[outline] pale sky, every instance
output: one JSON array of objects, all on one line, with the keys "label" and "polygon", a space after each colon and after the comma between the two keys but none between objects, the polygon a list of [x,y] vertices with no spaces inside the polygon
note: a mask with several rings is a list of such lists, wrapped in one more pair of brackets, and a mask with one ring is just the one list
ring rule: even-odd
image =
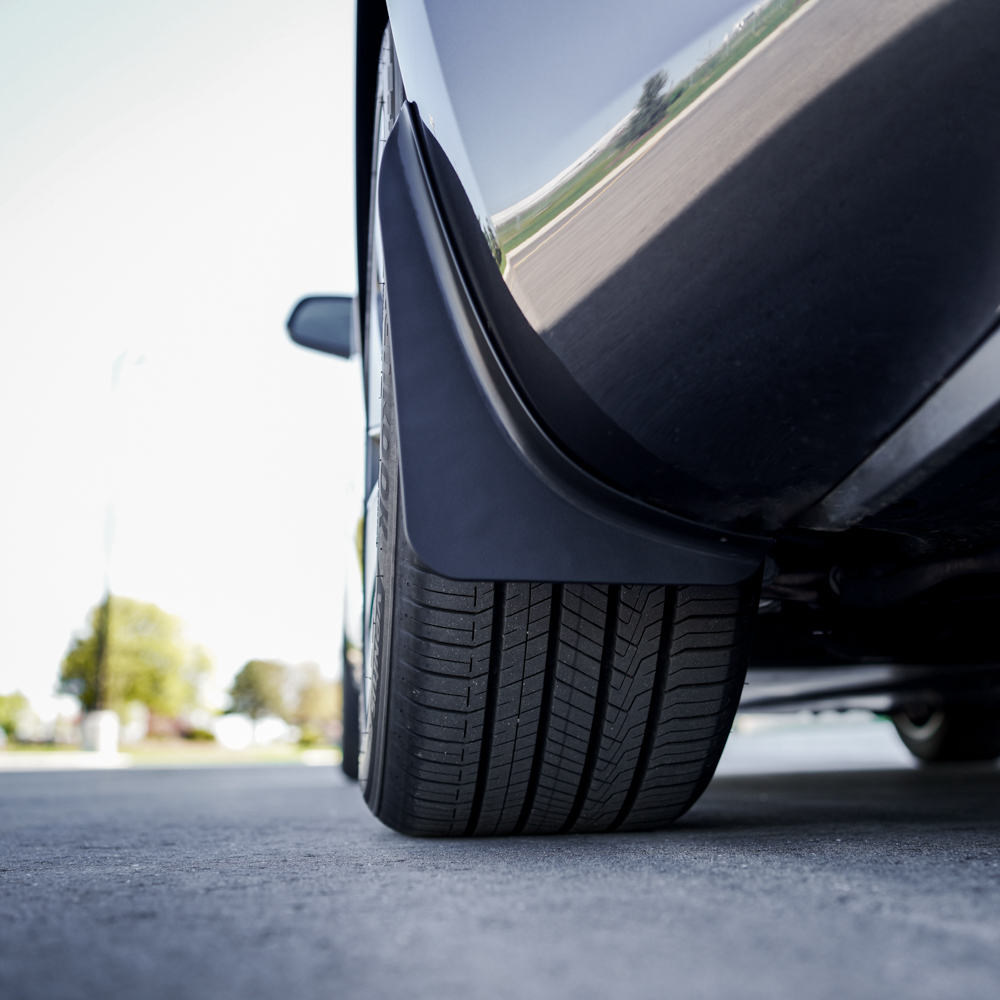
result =
[{"label": "pale sky", "polygon": [[[214,656],[219,687],[251,656],[316,661],[333,673],[339,642],[344,560],[361,503],[363,419],[357,366],[294,347],[283,331],[292,302],[309,291],[353,293],[353,1],[337,0],[6,0],[0,4],[0,631],[0,694],[20,688],[43,714],[50,711],[59,660],[103,588],[105,511],[113,503],[116,525],[110,567],[111,589],[176,613]],[[112,365],[124,354],[119,388],[112,394]]]},{"label": "pale sky", "polygon": [[754,6],[751,0],[616,0],[612,10],[606,0],[575,0],[569,15],[567,5],[525,0],[494,2],[424,0],[463,142],[490,213],[505,209],[551,180],[622,120],[638,98],[644,81],[655,71],[665,68],[676,83],[719,45],[734,23]]}]

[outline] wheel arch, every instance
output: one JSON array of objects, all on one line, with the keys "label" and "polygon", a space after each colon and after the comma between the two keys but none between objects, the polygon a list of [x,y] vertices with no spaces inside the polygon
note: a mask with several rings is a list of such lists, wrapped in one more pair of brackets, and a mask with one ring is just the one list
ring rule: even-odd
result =
[{"label": "wheel arch", "polygon": [[403,519],[407,540],[421,561],[442,576],[464,580],[495,579],[539,581],[730,585],[755,573],[770,542],[764,538],[713,529],[653,507],[623,493],[587,473],[548,437],[521,399],[486,335],[454,254],[429,179],[421,141],[429,141],[412,106],[405,104],[382,155],[378,195],[388,290],[393,376],[398,425]]},{"label": "wheel arch", "polygon": [[[374,128],[373,109],[376,101],[378,63],[382,40],[388,21],[388,13],[385,0],[357,0],[356,10],[355,85],[355,171],[356,247],[358,302],[364,304],[367,300],[369,238],[372,210],[372,183]],[[362,304],[359,314],[361,341],[363,346],[367,335],[367,314]]]}]

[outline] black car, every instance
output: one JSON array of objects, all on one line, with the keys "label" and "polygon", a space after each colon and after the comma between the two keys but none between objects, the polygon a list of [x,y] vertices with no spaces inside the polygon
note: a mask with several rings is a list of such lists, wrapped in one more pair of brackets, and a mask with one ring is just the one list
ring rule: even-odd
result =
[{"label": "black car", "polygon": [[360,2],[357,13],[357,300],[303,299],[288,322],[294,340],[335,353],[361,352],[367,388],[369,497],[364,525],[365,653],[345,675],[345,770],[358,772],[368,806],[389,826],[412,835],[475,835],[650,829],[671,822],[695,801],[712,776],[738,708],[869,707],[892,715],[907,746],[926,761],[1000,756],[1000,4],[995,0],[704,0],[588,0],[484,4],[468,0]]}]

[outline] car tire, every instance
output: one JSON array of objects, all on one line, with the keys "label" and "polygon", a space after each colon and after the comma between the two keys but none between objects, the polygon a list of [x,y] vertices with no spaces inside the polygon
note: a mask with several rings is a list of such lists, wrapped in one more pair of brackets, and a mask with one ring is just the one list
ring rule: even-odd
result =
[{"label": "car tire", "polygon": [[360,690],[356,679],[353,659],[357,652],[344,641],[342,686],[342,770],[347,777],[356,781],[359,775],[360,729]]},{"label": "car tire", "polygon": [[894,713],[892,718],[898,734],[909,751],[919,759],[927,762],[980,761],[992,760],[1000,757],[1000,712],[996,707],[955,705],[933,710],[920,708],[906,709]]},{"label": "car tire", "polygon": [[731,586],[664,586],[454,581],[440,577],[421,564],[406,542],[399,510],[399,483],[389,330],[384,332],[376,582],[370,641],[367,760],[362,768],[366,800],[377,817],[401,833],[431,836],[530,834],[652,829],[666,825],[686,811],[706,787],[722,753],[742,691],[759,588],[757,578]]}]

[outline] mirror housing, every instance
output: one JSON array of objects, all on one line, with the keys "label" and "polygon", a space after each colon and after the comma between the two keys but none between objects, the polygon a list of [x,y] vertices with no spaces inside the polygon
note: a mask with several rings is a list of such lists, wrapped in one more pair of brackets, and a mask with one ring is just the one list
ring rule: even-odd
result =
[{"label": "mirror housing", "polygon": [[355,298],[348,296],[321,295],[304,297],[294,307],[287,321],[287,330],[293,342],[304,347],[345,358],[350,357],[355,351]]}]

